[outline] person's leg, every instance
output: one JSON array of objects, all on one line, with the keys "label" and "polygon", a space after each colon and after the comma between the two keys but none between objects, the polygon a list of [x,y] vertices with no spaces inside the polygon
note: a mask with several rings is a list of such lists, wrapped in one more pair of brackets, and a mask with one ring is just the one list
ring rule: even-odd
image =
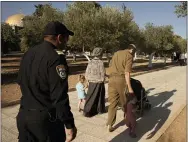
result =
[{"label": "person's leg", "polygon": [[116,82],[114,78],[110,78],[109,80],[108,89],[108,100],[110,104],[109,103],[108,114],[108,118],[107,125],[111,127],[113,126],[116,120],[116,113],[119,100],[119,96],[116,89]]},{"label": "person's leg", "polygon": [[136,132],[136,118],[134,116],[131,121],[131,130],[130,135],[132,138],[136,138],[137,137]]},{"label": "person's leg", "polygon": [[50,139],[51,141],[49,142],[65,142],[66,138],[65,129],[64,123],[62,121],[58,120],[55,122],[51,122],[50,133]]},{"label": "person's leg", "polygon": [[18,114],[16,118],[18,133],[18,140],[19,138],[18,142],[26,142],[27,138],[26,128],[25,130],[26,126],[25,121],[25,115],[23,111],[24,110],[19,110]]},{"label": "person's leg", "polygon": [[50,140],[49,133],[49,116],[47,112],[34,111],[30,111],[26,110],[21,113],[18,114],[17,119],[17,123],[19,134],[19,142],[32,142],[30,141],[36,142],[34,141],[43,142],[48,142]]},{"label": "person's leg", "polygon": [[136,118],[134,113],[133,112],[134,107],[132,103],[131,105],[130,103],[129,108],[130,121],[131,127],[130,135],[133,139],[134,138],[136,137],[136,133],[135,128],[136,130]]},{"label": "person's leg", "polygon": [[119,96],[119,100],[125,114],[124,113],[124,117],[126,117],[127,103],[127,98],[128,90],[125,80],[125,78],[119,78],[118,80],[117,89]]},{"label": "person's leg", "polygon": [[82,98],[83,106],[84,108],[86,100],[85,97],[83,100]]},{"label": "person's leg", "polygon": [[81,110],[80,105],[81,107],[82,99],[79,99],[78,105],[78,109],[79,113]]}]

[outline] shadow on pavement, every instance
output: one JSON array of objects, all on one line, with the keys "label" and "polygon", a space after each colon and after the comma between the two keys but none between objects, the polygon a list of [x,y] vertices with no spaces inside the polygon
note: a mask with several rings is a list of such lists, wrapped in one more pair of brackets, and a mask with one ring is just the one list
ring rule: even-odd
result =
[{"label": "shadow on pavement", "polygon": [[[127,129],[118,135],[113,138],[110,142],[125,142],[123,141],[130,142],[138,142],[144,135],[144,139],[151,139],[163,125],[165,123],[169,116],[171,112],[172,111],[168,108],[174,104],[171,102],[166,103],[166,101],[172,97],[177,90],[173,90],[171,91],[167,91],[155,94],[151,96],[148,96],[148,98],[151,103],[153,107],[149,111],[145,111],[145,112],[142,118],[137,119],[137,129],[136,127],[137,138],[130,138],[128,134],[128,129]],[[115,128],[126,125],[125,124],[123,119],[122,121],[115,126]],[[148,91],[154,90],[152,89],[154,88],[147,90]],[[148,135],[145,135],[146,134]]]}]

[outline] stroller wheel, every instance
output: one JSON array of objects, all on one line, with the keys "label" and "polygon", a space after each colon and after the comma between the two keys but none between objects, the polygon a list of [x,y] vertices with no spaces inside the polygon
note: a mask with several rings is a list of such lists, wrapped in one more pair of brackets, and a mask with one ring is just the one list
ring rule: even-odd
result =
[{"label": "stroller wheel", "polygon": [[145,103],[145,109],[150,110],[151,108],[151,104],[147,103],[146,105]]}]

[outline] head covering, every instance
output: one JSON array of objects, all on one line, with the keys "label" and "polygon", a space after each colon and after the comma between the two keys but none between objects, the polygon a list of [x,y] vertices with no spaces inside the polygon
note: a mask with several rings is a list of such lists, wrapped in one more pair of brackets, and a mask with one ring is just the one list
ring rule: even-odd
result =
[{"label": "head covering", "polygon": [[133,47],[134,50],[136,50],[136,46],[133,44],[129,44],[129,46]]},{"label": "head covering", "polygon": [[103,52],[103,49],[101,48],[94,48],[93,53],[92,51],[92,56],[98,57],[96,56],[101,56]]},{"label": "head covering", "polygon": [[67,34],[73,36],[74,34],[74,33],[66,28],[66,26],[58,21],[53,21],[51,22],[50,22],[45,26],[44,31],[44,35],[52,35]]}]

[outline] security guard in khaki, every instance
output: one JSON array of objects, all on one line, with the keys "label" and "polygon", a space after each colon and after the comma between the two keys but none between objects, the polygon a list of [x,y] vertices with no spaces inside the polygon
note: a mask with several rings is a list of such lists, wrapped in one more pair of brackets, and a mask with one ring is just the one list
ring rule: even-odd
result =
[{"label": "security guard in khaki", "polygon": [[130,44],[127,49],[123,50],[117,51],[112,58],[110,65],[109,71],[109,75],[108,94],[108,100],[110,104],[108,110],[108,122],[107,120],[108,131],[110,132],[114,131],[114,128],[112,127],[114,124],[116,120],[116,113],[119,101],[124,110],[125,110],[126,105],[127,101],[127,97],[126,96],[128,93],[134,95],[133,90],[130,83],[130,74],[132,70],[133,58],[136,48],[134,44]]}]

